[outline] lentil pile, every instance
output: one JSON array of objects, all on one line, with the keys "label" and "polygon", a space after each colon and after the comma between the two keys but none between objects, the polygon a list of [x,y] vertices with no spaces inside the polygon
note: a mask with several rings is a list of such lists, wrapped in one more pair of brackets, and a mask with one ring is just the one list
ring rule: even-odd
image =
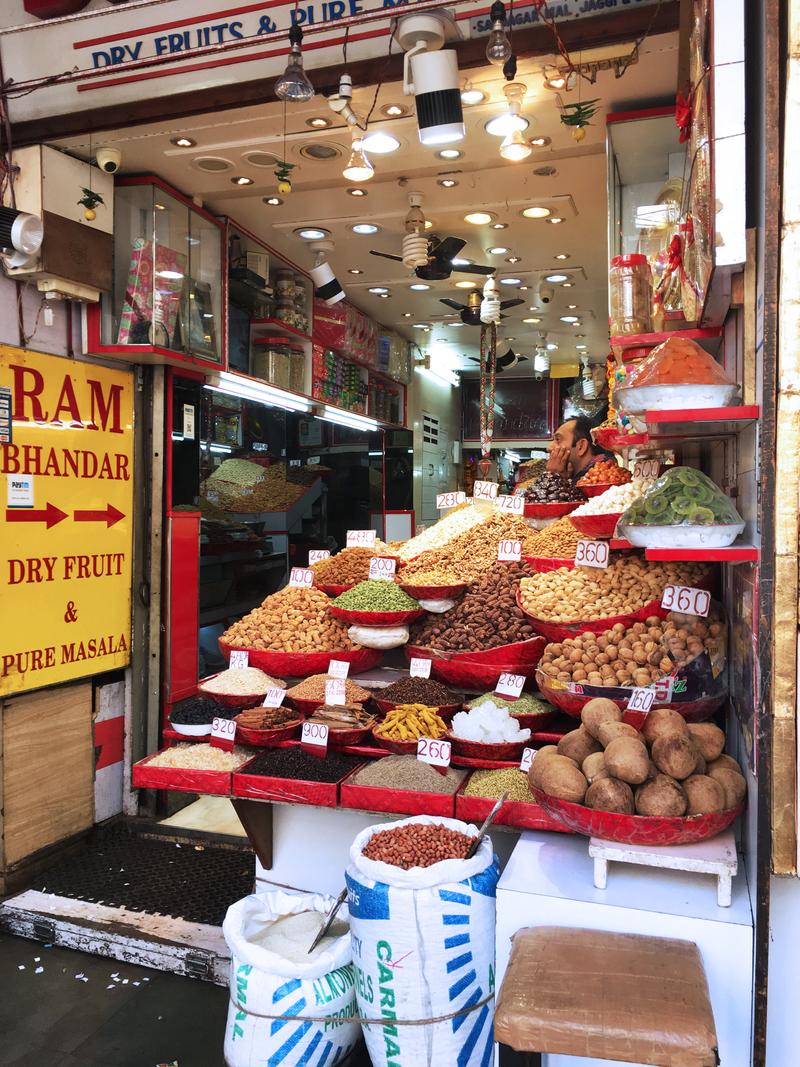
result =
[{"label": "lentil pile", "polygon": [[205,694],[240,695],[244,696],[265,694],[269,688],[286,688],[286,683],[281,679],[272,678],[258,668],[250,667],[244,668],[228,668],[217,675],[201,682],[198,686],[198,690]]},{"label": "lentil pile", "polygon": [[[516,592],[521,580],[532,580],[533,573],[528,565],[523,563],[496,563],[482,577],[475,581],[460,602],[443,616],[424,619],[415,627],[411,637],[410,644],[447,652],[479,651],[533,638],[535,632],[528,619],[516,604]],[[541,577],[552,578],[552,573]]]},{"label": "lentil pile", "polygon": [[[287,697],[305,700],[319,700],[322,704],[325,700],[326,694],[326,683],[334,676],[327,674],[312,675],[287,690]],[[354,682],[349,678],[345,678],[345,699],[347,704],[361,704],[371,698],[371,693]]]},{"label": "lentil pile", "polygon": [[236,648],[288,652],[312,652],[350,650],[356,647],[349,638],[346,626],[328,614],[329,598],[318,589],[288,586],[278,592],[267,597],[260,606],[229,627],[222,636],[222,640]]},{"label": "lentil pile", "polygon": [[535,803],[535,799],[530,791],[526,774],[514,768],[505,768],[500,770],[478,770],[473,773],[464,791],[464,795],[497,799],[505,792],[508,800],[531,803]]},{"label": "lentil pile", "polygon": [[431,707],[438,707],[459,702],[456,697],[444,685],[430,678],[421,678],[408,676],[397,680],[375,694],[382,700],[398,704],[415,703],[425,704]]},{"label": "lentil pile", "polygon": [[170,722],[181,725],[210,725],[216,717],[229,719],[234,717],[237,713],[237,709],[227,707],[218,703],[212,699],[195,695],[172,706],[170,713]]},{"label": "lentil pile", "polygon": [[343,550],[327,559],[322,560],[312,566],[315,583],[331,585],[353,585],[369,578],[370,561],[377,554],[372,548],[360,547],[351,547]]},{"label": "lentil pile", "polygon": [[367,580],[359,583],[355,587],[336,597],[332,602],[335,607],[348,610],[382,612],[411,611],[420,609],[418,603],[393,582],[381,580]]},{"label": "lentil pile", "polygon": [[408,870],[414,867],[428,867],[447,859],[464,859],[474,839],[464,834],[441,825],[418,824],[414,823],[375,833],[370,839],[363,851],[366,858],[384,862]]},{"label": "lentil pile", "polygon": [[321,759],[306,753],[299,746],[265,751],[254,759],[247,769],[248,774],[324,783],[332,783],[338,781],[363,762],[360,758],[329,751],[325,759]]},{"label": "lentil pile", "polygon": [[453,793],[457,790],[467,773],[449,767],[444,775],[439,773],[434,767],[420,761],[413,755],[393,755],[367,764],[350,779],[354,784],[384,788],[443,794]]}]

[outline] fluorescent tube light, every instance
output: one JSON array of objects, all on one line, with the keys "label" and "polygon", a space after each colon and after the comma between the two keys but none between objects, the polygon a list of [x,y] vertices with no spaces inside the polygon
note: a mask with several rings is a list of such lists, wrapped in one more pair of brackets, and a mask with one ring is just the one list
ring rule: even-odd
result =
[{"label": "fluorescent tube light", "polygon": [[308,413],[311,405],[307,400],[264,383],[232,373],[222,371],[212,376],[205,388],[228,395],[290,410]]},{"label": "fluorescent tube light", "polygon": [[379,427],[378,421],[353,413],[340,411],[325,404],[323,412],[319,417],[326,421],[328,421],[351,428],[369,431],[376,431]]}]

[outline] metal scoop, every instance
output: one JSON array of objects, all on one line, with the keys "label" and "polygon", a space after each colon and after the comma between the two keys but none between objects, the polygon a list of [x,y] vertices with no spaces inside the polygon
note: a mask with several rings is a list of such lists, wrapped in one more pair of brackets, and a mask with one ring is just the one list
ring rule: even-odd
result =
[{"label": "metal scoop", "polygon": [[315,938],[308,951],[308,955],[315,949],[327,932],[331,925],[339,909],[346,899],[347,895],[347,888],[345,887],[339,895],[331,909],[323,925]]},{"label": "metal scoop", "polygon": [[487,817],[480,828],[478,833],[470,847],[465,858],[469,859],[474,856],[479,846],[500,810],[507,797],[507,793],[503,793],[498,799]]}]

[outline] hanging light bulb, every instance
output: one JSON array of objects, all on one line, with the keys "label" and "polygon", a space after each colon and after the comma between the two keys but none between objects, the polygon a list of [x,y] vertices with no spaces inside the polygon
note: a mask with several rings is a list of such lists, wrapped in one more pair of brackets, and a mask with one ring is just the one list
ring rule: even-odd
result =
[{"label": "hanging light bulb", "polygon": [[363,150],[363,141],[361,135],[354,130],[353,134],[351,155],[342,173],[348,181],[361,182],[371,179],[375,171]]},{"label": "hanging light bulb", "polygon": [[500,322],[501,313],[500,300],[498,292],[497,283],[494,277],[489,275],[483,289],[483,298],[481,302],[480,313],[480,318],[481,322],[487,324]]},{"label": "hanging light bulb", "polygon": [[520,115],[522,100],[527,90],[526,84],[521,82],[512,82],[503,86],[503,91],[508,103],[508,109],[492,119],[485,126],[486,132],[495,136],[506,137],[516,131],[522,132],[528,128],[530,120]]},{"label": "hanging light bulb", "polygon": [[531,145],[524,139],[520,130],[516,130],[505,137],[500,147],[500,154],[502,158],[514,162],[519,162],[529,157],[533,150]]},{"label": "hanging light bulb", "polygon": [[490,17],[492,24],[491,31],[486,48],[486,57],[488,61],[502,67],[510,57],[512,51],[511,44],[505,30],[506,8],[502,0],[494,0],[490,10]]},{"label": "hanging light bulb", "polygon": [[425,218],[421,209],[422,194],[415,192],[410,192],[408,196],[410,207],[405,219],[405,227],[406,233],[402,241],[402,263],[409,270],[428,265],[428,239],[425,233]]},{"label": "hanging light bulb", "polygon": [[597,386],[590,368],[588,354],[584,353],[581,357],[582,371],[582,395],[586,400],[596,399],[597,395]]},{"label": "hanging light bulb", "polygon": [[550,357],[549,353],[544,345],[538,345],[535,351],[533,363],[533,369],[535,374],[541,376],[547,374],[550,368]]},{"label": "hanging light bulb", "polygon": [[276,96],[280,99],[296,103],[307,102],[314,97],[314,88],[304,71],[301,51],[302,33],[301,26],[294,24],[289,31],[289,38],[291,45],[291,50],[287,66],[283,74],[276,82],[274,88]]}]

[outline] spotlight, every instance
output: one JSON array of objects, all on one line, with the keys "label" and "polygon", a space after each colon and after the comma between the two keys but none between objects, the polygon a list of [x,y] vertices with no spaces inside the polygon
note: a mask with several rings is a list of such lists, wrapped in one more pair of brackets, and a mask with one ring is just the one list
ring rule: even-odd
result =
[{"label": "spotlight", "polygon": [[468,81],[461,93],[461,98],[463,106],[473,106],[482,103],[486,98],[485,93],[478,89],[473,88]]},{"label": "spotlight", "polygon": [[314,95],[314,88],[304,71],[301,51],[302,33],[301,27],[296,24],[289,29],[289,37],[291,48],[289,59],[285,71],[276,82],[274,88],[276,96],[280,99],[295,103],[306,102],[312,99]]},{"label": "spotlight", "polygon": [[374,169],[363,150],[363,140],[359,133],[353,130],[351,155],[342,173],[348,181],[361,182],[369,180],[374,174]]},{"label": "spotlight", "polygon": [[440,145],[462,140],[466,135],[459,84],[457,57],[455,51],[442,49],[445,39],[447,16],[437,13],[421,15],[406,15],[398,23],[397,38],[405,51],[403,85],[405,94],[415,96],[418,129],[420,142],[425,145]]},{"label": "spotlight", "polygon": [[31,257],[39,251],[43,238],[43,221],[37,216],[7,207],[0,207],[0,248],[9,256],[8,265],[12,267],[22,266]]},{"label": "spotlight", "polygon": [[332,306],[340,301],[345,297],[345,293],[340,283],[336,278],[330,265],[327,261],[327,257],[333,250],[334,246],[332,241],[319,241],[310,246],[316,254],[315,266],[311,269],[310,274],[315,286],[316,296],[328,306]]},{"label": "spotlight", "polygon": [[520,115],[522,100],[527,90],[525,83],[519,82],[512,82],[503,86],[503,91],[508,103],[508,109],[488,122],[484,128],[489,134],[506,138],[516,131],[521,132],[527,129],[530,121]]},{"label": "spotlight", "polygon": [[500,148],[500,156],[508,161],[519,162],[529,157],[533,151],[531,146],[524,138],[520,130],[516,130],[504,138]]}]

